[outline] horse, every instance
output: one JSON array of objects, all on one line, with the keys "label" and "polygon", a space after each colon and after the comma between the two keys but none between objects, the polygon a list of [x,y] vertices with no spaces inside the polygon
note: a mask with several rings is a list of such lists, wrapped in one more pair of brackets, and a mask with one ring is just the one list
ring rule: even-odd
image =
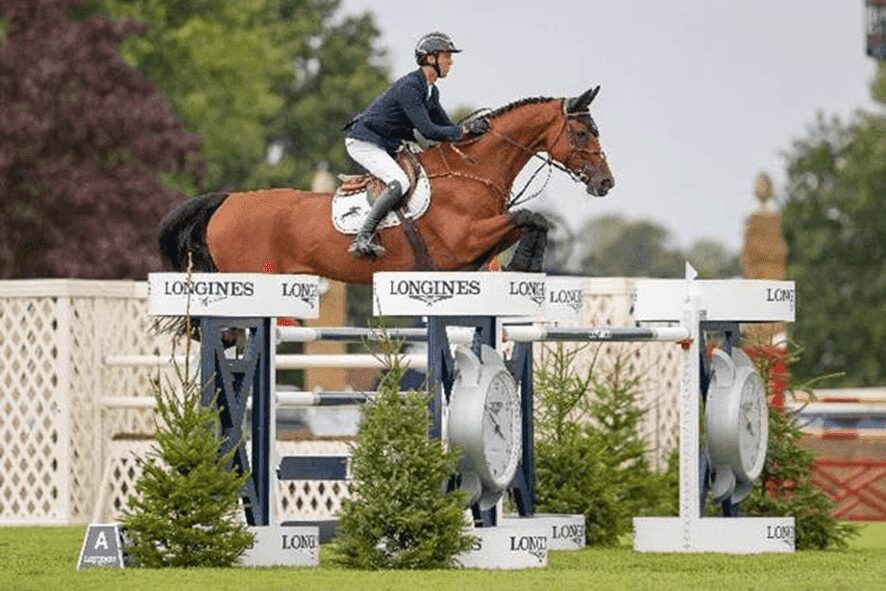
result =
[{"label": "horse", "polygon": [[511,210],[511,189],[516,176],[533,157],[566,171],[576,181],[584,184],[589,195],[605,196],[615,183],[599,141],[599,131],[588,107],[599,91],[599,85],[573,98],[536,97],[519,100],[498,109],[476,115],[486,117],[490,129],[482,135],[434,145],[416,156],[430,181],[432,199],[426,213],[415,221],[419,242],[400,226],[379,230],[378,237],[387,254],[376,259],[354,258],[347,251],[351,237],[338,232],[331,223],[332,194],[289,189],[276,189],[210,194],[189,199],[165,216],[160,225],[160,252],[166,264],[178,272],[186,269],[190,258],[194,272],[266,272],[314,274],[348,283],[369,284],[374,272],[418,270],[478,270],[496,255],[518,243],[507,270],[540,272],[549,224],[543,216],[523,209]]}]

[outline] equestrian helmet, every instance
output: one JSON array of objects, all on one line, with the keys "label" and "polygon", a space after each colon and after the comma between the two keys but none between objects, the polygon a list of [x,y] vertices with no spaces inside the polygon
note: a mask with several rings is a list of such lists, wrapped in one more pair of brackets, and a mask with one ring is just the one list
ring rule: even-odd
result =
[{"label": "equestrian helmet", "polygon": [[423,61],[426,56],[432,54],[436,54],[440,52],[446,52],[457,53],[463,51],[456,48],[455,44],[447,34],[440,32],[432,32],[420,38],[415,47],[415,57],[418,65],[423,65]]}]

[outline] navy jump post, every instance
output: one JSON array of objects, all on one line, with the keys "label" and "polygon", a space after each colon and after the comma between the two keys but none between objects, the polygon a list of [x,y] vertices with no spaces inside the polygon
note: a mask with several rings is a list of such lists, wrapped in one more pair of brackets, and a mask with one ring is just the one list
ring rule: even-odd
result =
[{"label": "navy jump post", "polygon": [[[428,364],[427,384],[431,399],[429,403],[432,424],[429,435],[437,439],[444,436],[443,420],[444,406],[449,404],[456,375],[456,368],[449,336],[452,329],[465,328],[472,330],[471,349],[479,358],[482,345],[497,349],[502,341],[502,318],[510,316],[535,318],[541,315],[544,302],[544,275],[525,273],[450,273],[376,273],[373,280],[374,312],[375,316],[406,316],[427,317]],[[529,376],[520,385],[521,426],[522,432],[520,463],[513,486],[520,516],[530,516],[534,511],[534,468],[532,444],[532,400],[531,367],[528,371],[519,364],[531,363],[531,343],[517,348],[519,372],[512,364],[508,369],[519,384],[518,376]],[[495,526],[499,520],[496,509],[481,510],[475,503],[471,508],[477,526]],[[454,486],[459,476],[449,485]]]},{"label": "navy jump post", "polygon": [[[219,407],[224,452],[236,447],[232,462],[238,472],[250,471],[250,478],[241,492],[247,523],[252,526],[273,526],[273,480],[271,472],[272,451],[276,428],[275,387],[276,317],[315,318],[319,316],[319,280],[316,276],[296,275],[199,273],[190,275],[182,273],[158,273],[149,275],[149,313],[154,316],[189,316],[200,329],[202,403],[209,404],[214,400]],[[252,404],[251,449],[247,452],[242,430],[250,397]],[[236,348],[232,348],[231,336],[241,339]]]},{"label": "navy jump post", "polygon": [[[270,462],[274,427],[272,420],[273,412],[271,396],[274,374],[272,370],[272,318],[200,317],[202,403],[208,406],[214,402],[220,409],[220,420],[224,442],[221,450],[226,453],[236,446],[232,465],[239,473],[250,472],[250,477],[241,493],[246,519],[249,525],[262,526],[271,525],[271,494]],[[242,355],[237,358],[227,357],[224,340],[231,330],[241,331],[246,335]],[[250,395],[252,399],[251,432],[251,463],[247,454],[242,428]]]}]

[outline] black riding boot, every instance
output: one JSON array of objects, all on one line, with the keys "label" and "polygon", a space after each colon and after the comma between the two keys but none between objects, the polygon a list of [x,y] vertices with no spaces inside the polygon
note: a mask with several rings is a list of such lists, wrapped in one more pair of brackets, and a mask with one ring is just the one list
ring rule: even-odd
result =
[{"label": "black riding boot", "polygon": [[355,256],[367,256],[371,258],[376,258],[385,254],[385,249],[381,245],[372,243],[373,236],[376,228],[383,218],[399,204],[402,194],[402,189],[399,181],[391,181],[373,204],[370,212],[348,250],[349,253]]}]

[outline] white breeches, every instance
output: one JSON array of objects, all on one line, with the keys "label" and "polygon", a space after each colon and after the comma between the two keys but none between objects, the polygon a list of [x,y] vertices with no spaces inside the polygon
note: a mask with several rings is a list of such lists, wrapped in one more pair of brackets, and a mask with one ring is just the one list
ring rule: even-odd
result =
[{"label": "white breeches", "polygon": [[393,158],[382,148],[372,143],[352,138],[345,138],[346,149],[350,157],[364,168],[371,174],[379,178],[386,184],[396,181],[400,182],[401,190],[405,193],[409,187],[409,180],[406,174]]}]

